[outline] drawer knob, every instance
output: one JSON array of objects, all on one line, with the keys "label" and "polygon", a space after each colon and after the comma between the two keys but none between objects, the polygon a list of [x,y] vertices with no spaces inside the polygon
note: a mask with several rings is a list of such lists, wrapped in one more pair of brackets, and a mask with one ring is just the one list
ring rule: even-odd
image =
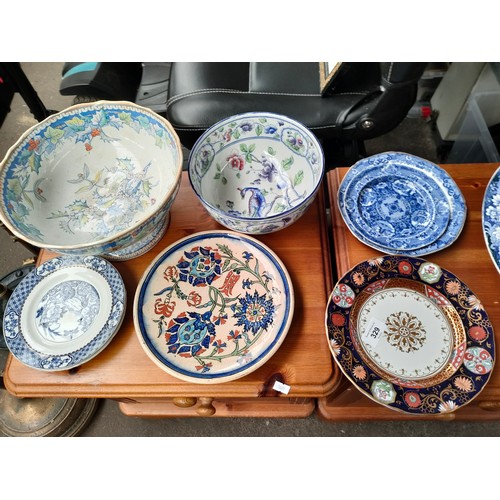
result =
[{"label": "drawer knob", "polygon": [[214,399],[215,398],[205,397],[201,397],[197,399],[199,399],[200,405],[196,411],[197,411],[198,415],[206,417],[207,416],[211,416],[215,414],[216,410],[212,403]]},{"label": "drawer knob", "polygon": [[197,399],[193,397],[177,397],[173,399],[173,401],[174,405],[178,407],[185,408],[191,407],[195,405],[197,401]]}]

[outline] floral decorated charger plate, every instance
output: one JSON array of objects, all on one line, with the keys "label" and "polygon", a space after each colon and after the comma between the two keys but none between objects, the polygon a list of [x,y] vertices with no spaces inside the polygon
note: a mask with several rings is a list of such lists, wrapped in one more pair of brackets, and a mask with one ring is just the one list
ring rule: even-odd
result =
[{"label": "floral decorated charger plate", "polygon": [[44,371],[59,371],[74,368],[90,360],[98,354],[109,344],[122,323],[126,307],[126,292],[122,278],[116,269],[104,259],[96,256],[59,256],[45,262],[35,269],[22,280],[13,292],[7,304],[4,317],[4,331],[7,347],[18,360],[30,367]]},{"label": "floral decorated charger plate", "polygon": [[482,219],[483,233],[490,256],[500,274],[500,166],[492,176],[487,186],[483,200],[482,209]]},{"label": "floral decorated charger plate", "polygon": [[489,379],[495,358],[493,328],[486,312],[473,292],[455,275],[431,262],[406,256],[384,256],[358,264],[337,283],[328,302],[325,320],[329,345],[335,360],[348,379],[362,392],[374,401],[397,411],[415,414],[435,414],[453,411],[469,402],[479,394]]},{"label": "floral decorated charger plate", "polygon": [[293,287],[286,269],[278,257],[266,246],[251,237],[228,231],[209,231],[193,234],[174,243],[159,255],[145,272],[136,292],[134,304],[134,320],[137,336],[147,355],[163,370],[180,379],[196,383],[222,383],[242,377],[255,370],[267,361],[278,349],[285,338],[292,320],[294,308]]},{"label": "floral decorated charger plate", "polygon": [[387,152],[364,158],[351,167],[342,181],[338,193],[338,205],[343,219],[353,235],[365,244],[382,252],[390,254],[401,254],[419,257],[444,249],[453,243],[459,236],[464,226],[466,215],[466,205],[464,197],[456,183],[446,171],[431,162],[413,155],[397,152]]}]

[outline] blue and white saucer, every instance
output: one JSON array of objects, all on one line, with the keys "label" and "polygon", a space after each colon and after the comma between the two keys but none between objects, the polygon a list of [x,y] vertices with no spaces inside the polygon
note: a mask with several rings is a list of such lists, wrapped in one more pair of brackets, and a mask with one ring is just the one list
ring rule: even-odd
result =
[{"label": "blue and white saucer", "polygon": [[126,292],[122,278],[116,269],[104,259],[96,256],[58,256],[42,264],[25,277],[16,287],[8,301],[4,317],[4,334],[7,346],[14,357],[30,367],[44,371],[58,371],[71,369],[88,361],[97,355],[109,344],[121,325],[126,307]]},{"label": "blue and white saucer", "polygon": [[431,162],[405,153],[389,152],[372,156],[359,161],[349,169],[339,188],[338,195],[338,205],[342,216],[350,231],[363,243],[384,253],[409,255],[415,257],[429,254],[447,247],[456,240],[464,225],[466,214],[466,205],[461,191],[447,172]]},{"label": "blue and white saucer", "polygon": [[486,188],[482,206],[482,219],[483,233],[490,256],[499,273],[500,273],[500,166],[492,176]]}]

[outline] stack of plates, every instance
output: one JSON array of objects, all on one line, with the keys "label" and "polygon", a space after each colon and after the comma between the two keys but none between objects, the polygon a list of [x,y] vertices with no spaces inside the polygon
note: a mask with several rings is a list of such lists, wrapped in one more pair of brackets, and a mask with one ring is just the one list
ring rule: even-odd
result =
[{"label": "stack of plates", "polygon": [[482,219],[483,233],[488,251],[492,260],[500,274],[500,168],[498,168],[491,178],[486,189],[483,200],[482,211]]},{"label": "stack of plates", "polygon": [[384,253],[393,255],[402,254],[416,257],[426,255],[446,248],[457,239],[463,228],[466,216],[466,203],[461,191],[448,173],[433,163],[406,153],[388,152],[363,159],[351,167],[340,185],[338,195],[338,203],[341,214],[350,231],[363,243]]}]

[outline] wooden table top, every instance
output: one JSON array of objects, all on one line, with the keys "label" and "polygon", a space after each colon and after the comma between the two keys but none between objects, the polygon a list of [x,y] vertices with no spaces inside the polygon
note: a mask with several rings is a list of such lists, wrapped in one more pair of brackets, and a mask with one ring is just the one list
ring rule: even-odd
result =
[{"label": "wooden table top", "polygon": [[[492,175],[499,166],[495,164],[475,164],[441,165],[454,179],[464,195],[467,206],[467,215],[465,225],[457,240],[447,248],[426,257],[431,261],[453,273],[469,286],[481,302],[488,314],[494,329],[496,345],[500,345],[500,277],[489,255],[482,230],[482,203],[486,187]],[[341,168],[332,171],[327,175],[332,215],[332,228],[335,245],[335,254],[337,273],[336,279],[340,278],[358,263],[383,254],[361,243],[349,230],[343,220],[337,205],[337,194],[340,184],[348,169]],[[421,418],[396,412],[372,401],[346,380],[338,391],[319,402],[319,413],[328,420],[390,419]],[[487,410],[500,410],[500,369],[494,367],[490,379],[479,395],[470,403],[443,418],[468,418],[472,419],[491,418],[500,419],[500,413],[483,411]]]},{"label": "wooden table top", "polygon": [[[325,251],[328,247],[323,192],[321,192],[305,214],[293,225],[278,232],[256,237],[278,255],[289,272],[295,290],[295,308],[293,321],[285,340],[273,357],[257,370],[235,381],[216,384],[201,384],[185,382],[170,375],[154,364],[140,346],[133,324],[133,300],[137,286],[146,268],[162,250],[177,240],[197,232],[222,228],[208,214],[193,193],[186,174],[184,172],[181,188],[171,210],[170,225],[163,239],[149,252],[132,260],[113,263],[124,279],[128,296],[126,316],[120,329],[108,347],[93,359],[70,371],[44,372],[26,366],[10,355],[5,370],[4,383],[8,391],[17,397],[96,397],[130,400],[145,398],[192,397],[202,396],[219,397],[247,397],[281,396],[272,388],[276,379],[290,387],[288,398],[318,397],[328,395],[342,380],[328,347],[324,325],[325,308],[332,286],[330,262]],[[42,250],[39,259],[39,264],[55,255]]]}]

